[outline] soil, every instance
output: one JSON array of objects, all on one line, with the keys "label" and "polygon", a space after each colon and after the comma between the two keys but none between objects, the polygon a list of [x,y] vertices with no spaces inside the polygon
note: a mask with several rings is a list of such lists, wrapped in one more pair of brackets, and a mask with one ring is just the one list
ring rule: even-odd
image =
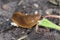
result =
[{"label": "soil", "polygon": [[[35,29],[35,25],[32,29],[26,29],[14,26],[11,25],[11,21],[12,23],[11,18],[13,14],[16,9],[17,3],[21,0],[12,0],[14,1],[10,0],[10,1],[7,0],[3,1],[5,0],[0,0],[0,40],[17,40],[21,37],[25,35],[27,35],[29,36],[21,40],[60,40],[60,31],[53,29],[48,28],[49,30],[49,32],[43,31],[38,32],[40,33],[36,33]],[[45,11],[48,9],[55,9],[60,10],[59,6],[54,5],[48,2],[48,0],[26,0],[26,1],[22,3],[25,5],[28,3],[32,3],[31,4],[36,2],[39,6],[38,9],[38,10],[42,10],[42,11],[41,15],[44,16],[46,15]],[[58,25],[60,25],[60,20],[59,22],[60,19],[50,18],[48,18],[49,20]],[[4,5],[7,4],[7,6],[4,10],[3,4]],[[55,15],[60,15],[59,13],[52,13]],[[40,29],[39,30],[43,29],[44,30],[46,29],[44,28],[39,27]],[[30,11],[30,10],[26,10],[26,11]],[[35,6],[34,8],[35,11]],[[31,11],[32,10],[33,10],[32,8]],[[23,1],[24,1],[25,0],[23,0]],[[23,9],[22,8],[22,10],[23,10]]]}]

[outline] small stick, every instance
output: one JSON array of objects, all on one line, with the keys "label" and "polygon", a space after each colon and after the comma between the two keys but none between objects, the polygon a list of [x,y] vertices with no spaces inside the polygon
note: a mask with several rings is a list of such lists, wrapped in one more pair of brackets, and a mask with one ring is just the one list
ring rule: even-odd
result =
[{"label": "small stick", "polygon": [[24,0],[22,0],[17,4],[20,5],[21,5],[23,1]]},{"label": "small stick", "polygon": [[38,32],[39,26],[38,28],[38,23],[40,22],[38,22],[35,28],[35,31]]},{"label": "small stick", "polygon": [[23,36],[16,40],[21,40],[27,37],[27,35],[25,35]]},{"label": "small stick", "polygon": [[42,17],[45,18],[49,18],[47,17],[55,18],[59,18],[60,20],[60,16],[56,15],[49,15]]}]

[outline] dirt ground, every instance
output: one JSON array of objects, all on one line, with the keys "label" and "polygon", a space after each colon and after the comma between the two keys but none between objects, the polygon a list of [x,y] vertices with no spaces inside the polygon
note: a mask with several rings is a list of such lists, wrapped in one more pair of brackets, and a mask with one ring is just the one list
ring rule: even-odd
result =
[{"label": "dirt ground", "polygon": [[[17,6],[18,1],[20,1],[20,0],[14,0],[12,1],[12,0],[9,1],[8,0],[0,0],[0,40],[17,40],[22,37],[22,36],[27,35],[27,37],[21,40],[60,40],[60,31],[57,30],[54,30],[54,29],[49,29],[50,30],[50,32],[41,31],[42,32],[36,33],[36,31],[35,31],[35,25],[33,29],[24,29],[24,28],[19,28],[19,27],[13,26],[11,25],[11,18],[15,10],[16,10],[16,6]],[[28,3],[33,3],[36,2],[39,5],[38,10],[42,10],[42,14],[41,15],[43,16],[46,15],[45,11],[48,9],[57,9],[57,10],[60,10],[60,8],[59,7],[48,2],[48,0],[23,0],[25,2],[23,3],[24,5]],[[54,18],[47,18],[54,23],[58,25],[60,25],[60,23],[59,23],[60,21],[59,21],[60,19],[54,19]],[[6,9],[3,8],[3,5],[7,4],[8,5]],[[59,13],[52,13],[56,15],[59,15]],[[30,10],[26,10],[26,11],[30,11]],[[33,10],[32,8],[31,10]],[[41,28],[42,30],[43,28]],[[22,10],[24,10],[22,9]],[[24,4],[25,3],[25,4]]]}]

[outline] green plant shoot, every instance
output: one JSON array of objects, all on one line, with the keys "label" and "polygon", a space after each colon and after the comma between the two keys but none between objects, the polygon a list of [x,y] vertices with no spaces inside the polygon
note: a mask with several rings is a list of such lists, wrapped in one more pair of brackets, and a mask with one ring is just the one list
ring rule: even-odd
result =
[{"label": "green plant shoot", "polygon": [[53,23],[47,19],[43,18],[45,19],[40,20],[38,24],[39,26],[43,26],[48,28],[57,29],[55,30],[60,30],[60,26],[57,25]]}]

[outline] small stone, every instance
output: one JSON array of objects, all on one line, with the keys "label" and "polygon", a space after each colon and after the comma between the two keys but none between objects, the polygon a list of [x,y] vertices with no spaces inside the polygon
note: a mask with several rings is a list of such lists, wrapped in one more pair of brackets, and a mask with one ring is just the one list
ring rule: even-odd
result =
[{"label": "small stone", "polygon": [[22,31],[22,35],[23,34],[26,32]]},{"label": "small stone", "polygon": [[53,10],[54,9],[48,9],[44,12],[47,14],[51,14]]},{"label": "small stone", "polygon": [[37,9],[39,6],[39,5],[35,3],[34,5]]},{"label": "small stone", "polygon": [[26,8],[26,6],[23,6],[23,8]]},{"label": "small stone", "polygon": [[2,5],[2,7],[4,10],[8,10],[10,8],[7,4],[3,4],[5,5]]},{"label": "small stone", "polygon": [[35,11],[35,15],[39,14],[38,13],[38,11]]},{"label": "small stone", "polygon": [[9,19],[6,19],[6,21],[9,21]]}]

